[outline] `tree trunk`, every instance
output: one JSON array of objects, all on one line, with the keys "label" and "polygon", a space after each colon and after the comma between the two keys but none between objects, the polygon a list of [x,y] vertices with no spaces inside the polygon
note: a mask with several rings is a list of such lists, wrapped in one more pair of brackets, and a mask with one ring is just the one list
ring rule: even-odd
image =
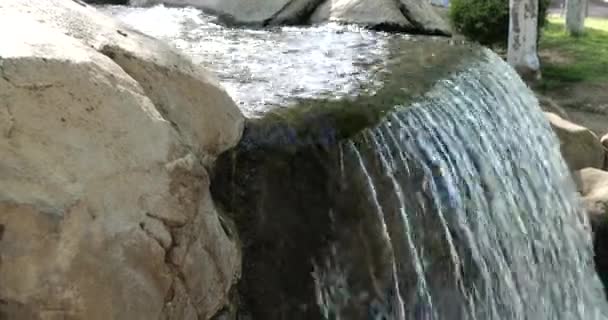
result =
[{"label": "tree trunk", "polygon": [[510,0],[510,18],[508,48],[508,61],[510,65],[514,67],[523,78],[528,79],[536,79],[540,77],[540,64],[537,52],[538,26],[538,0]]},{"label": "tree trunk", "polygon": [[566,25],[568,33],[572,35],[577,36],[581,35],[584,31],[584,25],[586,14],[587,4],[587,0],[567,0],[566,11]]}]

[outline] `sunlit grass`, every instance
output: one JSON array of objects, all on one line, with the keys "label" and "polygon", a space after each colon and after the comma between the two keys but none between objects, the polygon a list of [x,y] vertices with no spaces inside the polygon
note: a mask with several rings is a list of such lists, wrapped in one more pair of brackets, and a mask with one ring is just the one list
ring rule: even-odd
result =
[{"label": "sunlit grass", "polygon": [[608,19],[601,19],[587,18],[585,25],[585,33],[579,37],[573,37],[566,34],[563,18],[555,17],[550,17],[549,22],[543,31],[540,43],[541,56],[552,57],[542,61],[543,86],[547,89],[555,88],[574,83],[589,82],[593,83],[602,82],[608,82]]}]

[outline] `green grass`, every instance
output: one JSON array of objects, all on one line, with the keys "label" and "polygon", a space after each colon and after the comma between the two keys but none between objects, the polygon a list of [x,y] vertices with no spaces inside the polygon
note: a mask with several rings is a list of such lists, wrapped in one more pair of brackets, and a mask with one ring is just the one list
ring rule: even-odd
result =
[{"label": "green grass", "polygon": [[543,79],[541,86],[547,89],[556,89],[569,84],[585,82],[589,83],[608,82],[608,19],[601,19],[587,18],[586,23],[586,31],[581,37],[571,37],[566,33],[563,19],[555,17],[550,17],[549,22],[545,28],[540,43],[541,56],[547,54],[560,57],[551,61],[543,61],[542,67]]}]

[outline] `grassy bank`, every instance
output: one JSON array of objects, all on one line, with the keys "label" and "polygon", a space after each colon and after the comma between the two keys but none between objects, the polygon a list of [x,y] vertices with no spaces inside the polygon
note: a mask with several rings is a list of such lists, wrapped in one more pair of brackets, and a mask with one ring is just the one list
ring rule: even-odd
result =
[{"label": "grassy bank", "polygon": [[548,25],[544,28],[539,47],[539,53],[541,60],[542,80],[532,86],[541,95],[551,99],[565,110],[571,121],[575,122],[589,128],[601,136],[608,133],[608,19],[590,18],[586,20],[586,30],[583,36],[574,38],[566,34],[563,18],[555,17],[550,17]]},{"label": "grassy bank", "polygon": [[608,19],[600,19],[590,18],[586,20],[586,32],[582,37],[574,38],[566,34],[563,19],[556,17],[551,17],[548,24],[545,28],[540,43],[540,54],[542,61],[543,80],[540,84],[540,89],[551,90],[574,84],[587,83],[597,84],[604,83],[608,84]]}]

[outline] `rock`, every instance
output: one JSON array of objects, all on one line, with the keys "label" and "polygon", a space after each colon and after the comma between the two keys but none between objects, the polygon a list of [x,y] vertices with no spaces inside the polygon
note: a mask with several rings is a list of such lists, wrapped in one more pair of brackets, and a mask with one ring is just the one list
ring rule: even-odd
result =
[{"label": "rock", "polygon": [[328,0],[320,6],[311,17],[311,21],[318,23],[326,21],[334,21],[346,23],[352,23],[375,27],[383,26],[391,28],[401,29],[415,33],[450,35],[449,27],[427,2],[386,0]]},{"label": "rock", "polygon": [[608,172],[594,168],[586,168],[578,171],[576,175],[579,185],[579,191],[582,195],[587,213],[593,225],[598,226],[598,223],[608,223]]},{"label": "rock", "polygon": [[[174,51],[167,45],[153,38],[131,30],[111,18],[97,12],[78,2],[66,0],[57,0],[40,2],[35,0],[3,0],[0,7],[4,14],[20,15],[33,7],[37,10],[31,14],[39,13],[45,24],[56,28],[111,58],[132,77],[139,82],[162,114],[177,126],[186,142],[198,153],[204,153],[204,157],[213,157],[235,144],[239,140],[244,121],[240,112],[226,92],[220,88],[218,81],[206,71]],[[70,10],[66,9],[65,1],[70,4]],[[55,8],[54,3],[60,3],[59,7]]]},{"label": "rock", "polygon": [[178,7],[190,6],[202,9],[223,16],[224,19],[236,24],[264,24],[292,2],[292,0],[261,0],[257,1],[249,0],[137,0],[132,4],[142,5],[164,4],[170,6],[180,6]]},{"label": "rock", "polygon": [[310,22],[310,18],[311,16],[318,6],[322,4],[326,0],[293,0],[278,13],[274,15],[268,23],[270,25],[292,25],[305,24]]},{"label": "rock", "polygon": [[240,272],[240,253],[229,226],[217,211],[209,193],[209,180],[204,163],[235,144],[240,138],[243,120],[234,103],[211,76],[157,40],[133,31],[78,1],[60,0],[3,0],[0,4],[0,27],[11,31],[0,34],[0,177],[0,319],[208,319],[227,302],[228,293]]},{"label": "rock", "polygon": [[391,25],[403,28],[413,28],[413,26],[400,11],[398,3],[393,0],[328,0],[317,9],[311,18],[311,21],[318,23],[329,21],[333,21],[345,23],[351,23],[367,25],[378,25],[382,24]]},{"label": "rock", "polygon": [[557,115],[552,113],[544,112],[560,142],[562,155],[569,166],[571,170],[579,170],[585,168],[603,168],[605,156],[605,150],[597,136],[593,132],[586,128],[565,120]]},{"label": "rock", "polygon": [[427,34],[450,35],[451,33],[450,26],[438,13],[428,1],[410,0],[400,0],[400,10],[415,28],[421,33]]},{"label": "rock", "polygon": [[[357,158],[347,147],[354,141],[348,139],[367,128],[378,127],[384,117],[389,117],[396,103],[408,101],[409,97],[426,95],[441,79],[478,67],[478,57],[487,50],[477,46],[455,46],[443,41],[427,40],[434,46],[418,45],[415,52],[408,51],[409,41],[390,49],[397,54],[387,59],[382,88],[371,96],[362,95],[352,99],[307,99],[289,108],[277,108],[260,118],[248,120],[245,132],[238,146],[220,156],[213,169],[211,190],[215,200],[234,215],[240,238],[246,245],[243,255],[243,275],[238,285],[240,302],[251,315],[250,319],[326,319],[335,306],[349,312],[342,314],[341,319],[420,319],[421,315],[400,317],[378,314],[379,309],[398,310],[397,303],[388,308],[393,290],[391,261],[400,261],[399,279],[409,279],[403,283],[402,297],[409,308],[416,308],[416,275],[405,242],[399,204],[389,176],[373,169],[368,174],[374,176],[376,191],[386,201],[386,225],[388,230],[383,230],[370,198],[371,191]],[[444,258],[450,256],[444,241],[435,237],[442,233],[441,220],[432,214],[421,214],[413,224],[422,233],[420,241],[430,244],[427,265],[432,266],[429,287],[442,293],[438,299],[445,305],[462,306],[467,304],[453,294],[459,291],[448,278],[457,271],[446,264]],[[417,190],[429,190],[419,166],[409,163],[399,168],[411,170],[412,179],[403,177],[407,190],[408,202],[420,208],[405,208],[406,213],[433,207],[433,196],[422,196]],[[411,57],[423,54],[425,50],[438,53],[432,63],[411,64]],[[364,145],[369,137],[355,137],[355,145]],[[364,159],[381,160],[362,151]],[[353,300],[344,302],[342,294],[352,295]],[[387,231],[395,241],[386,240]]]},{"label": "rock", "polygon": [[608,290],[608,172],[592,168],[586,168],[577,172],[576,175],[580,184],[579,187],[585,208],[590,221],[594,236],[595,265],[599,275]]}]

